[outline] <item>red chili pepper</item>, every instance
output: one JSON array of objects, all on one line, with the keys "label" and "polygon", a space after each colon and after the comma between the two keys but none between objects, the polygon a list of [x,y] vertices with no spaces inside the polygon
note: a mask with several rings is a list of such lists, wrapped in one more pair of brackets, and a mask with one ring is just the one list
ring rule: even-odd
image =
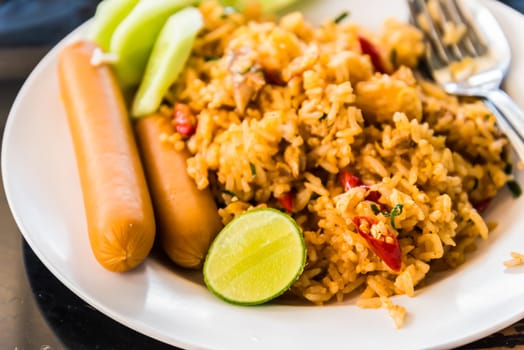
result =
[{"label": "red chili pepper", "polygon": [[370,191],[368,191],[368,193],[365,198],[366,200],[374,202],[378,204],[378,200],[380,199],[381,195],[382,194],[378,191],[374,190]]},{"label": "red chili pepper", "polygon": [[373,43],[363,36],[359,34],[358,37],[359,43],[363,54],[368,54],[375,69],[375,70],[381,73],[387,73],[379,50]]},{"label": "red chili pepper", "polygon": [[287,192],[278,198],[278,200],[279,204],[285,209],[288,214],[290,214],[293,212],[294,204],[294,198],[292,193],[291,192]]},{"label": "red chili pepper", "polygon": [[359,234],[364,238],[371,248],[384,262],[387,265],[394,271],[399,271],[402,263],[401,252],[400,246],[398,240],[394,234],[388,229],[387,232],[381,232],[378,237],[372,234],[371,231],[372,227],[378,223],[375,219],[364,216],[358,216],[351,218]]},{"label": "red chili pepper", "polygon": [[473,205],[476,210],[480,213],[483,213],[488,207],[492,200],[492,198],[487,198]]},{"label": "red chili pepper", "polygon": [[368,186],[363,184],[359,177],[356,176],[345,170],[341,170],[338,176],[338,180],[343,187],[345,191],[347,191],[352,188],[356,187],[360,187],[364,188],[369,191],[364,199],[377,203],[381,195],[380,192],[374,190],[370,191]]},{"label": "red chili pepper", "polygon": [[341,170],[338,176],[338,179],[345,191],[347,191],[352,188],[357,187],[362,185],[361,179],[347,171]]},{"label": "red chili pepper", "polygon": [[176,103],[174,106],[174,123],[176,131],[180,134],[184,136],[188,137],[194,134],[196,130],[196,119],[192,113],[188,105],[181,103]]}]

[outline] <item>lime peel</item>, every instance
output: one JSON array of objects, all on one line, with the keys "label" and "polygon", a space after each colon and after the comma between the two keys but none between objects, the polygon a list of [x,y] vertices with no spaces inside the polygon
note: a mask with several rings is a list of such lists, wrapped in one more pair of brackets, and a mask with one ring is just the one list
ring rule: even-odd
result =
[{"label": "lime peel", "polygon": [[241,305],[257,305],[271,300],[286,292],[299,277],[303,271],[306,259],[306,249],[302,232],[293,219],[288,215],[272,208],[264,208],[251,210],[239,216],[229,223],[218,235],[211,246],[205,261],[203,270],[206,286],[217,296],[228,302]]}]

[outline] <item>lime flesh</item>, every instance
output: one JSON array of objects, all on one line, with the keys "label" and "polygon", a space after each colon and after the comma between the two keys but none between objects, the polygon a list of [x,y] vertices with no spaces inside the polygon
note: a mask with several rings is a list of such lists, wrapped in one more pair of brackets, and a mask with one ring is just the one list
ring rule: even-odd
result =
[{"label": "lime flesh", "polygon": [[306,251],[302,232],[291,217],[277,210],[266,208],[251,210],[241,215],[229,223],[217,236],[210,248],[204,264],[204,280],[208,288],[222,299],[232,303],[244,305],[254,305],[263,303],[273,299],[284,293],[301,274],[306,260]]}]

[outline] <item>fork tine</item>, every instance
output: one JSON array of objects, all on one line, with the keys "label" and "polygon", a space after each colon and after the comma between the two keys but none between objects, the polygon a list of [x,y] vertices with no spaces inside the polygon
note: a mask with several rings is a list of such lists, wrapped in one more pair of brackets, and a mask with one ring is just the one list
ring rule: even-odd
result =
[{"label": "fork tine", "polygon": [[463,39],[465,41],[469,41],[473,49],[473,55],[478,56],[485,54],[488,50],[487,44],[483,38],[479,34],[477,30],[470,20],[466,14],[467,13],[463,8],[461,1],[455,0],[449,1],[456,10],[457,20],[461,22],[466,26],[467,30],[466,34]]},{"label": "fork tine", "polygon": [[477,49],[473,44],[468,32],[471,28],[469,24],[465,20],[461,9],[457,3],[457,0],[442,0],[444,8],[455,25],[466,28],[466,32],[458,43],[458,47],[464,52],[468,55],[474,57],[480,56],[480,53]]},{"label": "fork tine", "polygon": [[[444,0],[435,0],[428,2],[428,7],[430,3],[433,5],[433,11],[436,11],[437,21],[437,29],[440,25],[440,34],[445,36],[447,31],[445,26],[452,25],[455,30],[460,26],[460,23],[457,23],[453,18],[451,14],[443,1]],[[442,42],[447,46],[456,60],[463,60],[464,56],[457,42],[454,41],[450,42],[446,42],[445,38],[440,37]]]},{"label": "fork tine", "polygon": [[440,40],[440,34],[432,19],[426,4],[425,0],[410,0],[409,4],[412,15],[413,13],[414,24],[424,32],[429,43],[426,47],[435,55],[432,55],[432,62],[436,57],[440,62],[439,66],[444,66],[450,64],[452,58]]},{"label": "fork tine", "polygon": [[[487,44],[477,30],[472,24],[471,18],[468,17],[469,12],[464,11],[461,0],[408,0],[412,24],[413,23],[425,33],[427,43],[426,48],[426,58],[434,68],[442,68],[449,65],[454,62],[459,62],[468,57],[474,58],[485,54],[488,50]],[[453,38],[453,31],[449,39],[445,38],[448,30],[457,31],[457,39]]]}]

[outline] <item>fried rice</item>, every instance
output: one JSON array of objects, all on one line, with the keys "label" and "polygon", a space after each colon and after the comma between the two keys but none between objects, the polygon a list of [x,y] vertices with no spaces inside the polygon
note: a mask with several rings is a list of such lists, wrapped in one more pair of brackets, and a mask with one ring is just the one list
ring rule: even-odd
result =
[{"label": "fried rice", "polygon": [[[463,262],[479,238],[487,239],[491,226],[480,216],[486,204],[510,179],[508,142],[497,128],[494,116],[480,100],[453,97],[420,76],[415,69],[424,50],[422,33],[413,27],[393,19],[386,20],[380,33],[371,32],[346,18],[342,23],[328,19],[317,28],[309,24],[300,12],[291,13],[277,20],[262,19],[253,8],[241,14],[222,7],[212,0],[199,5],[205,21],[185,70],[168,95],[171,104],[185,103],[199,122],[195,133],[189,137],[177,133],[166,138],[178,148],[187,147],[192,155],[187,164],[187,171],[201,189],[212,188],[224,225],[247,210],[258,207],[273,207],[288,211],[302,228],[307,248],[307,263],[304,271],[289,292],[316,305],[344,300],[348,296],[358,295],[356,303],[360,307],[388,309],[397,326],[401,326],[406,311],[388,298],[400,294],[412,296],[430,272],[456,267]],[[400,246],[401,268],[392,268],[358,229],[355,217],[368,219]],[[352,185],[340,180],[352,177]]]}]

